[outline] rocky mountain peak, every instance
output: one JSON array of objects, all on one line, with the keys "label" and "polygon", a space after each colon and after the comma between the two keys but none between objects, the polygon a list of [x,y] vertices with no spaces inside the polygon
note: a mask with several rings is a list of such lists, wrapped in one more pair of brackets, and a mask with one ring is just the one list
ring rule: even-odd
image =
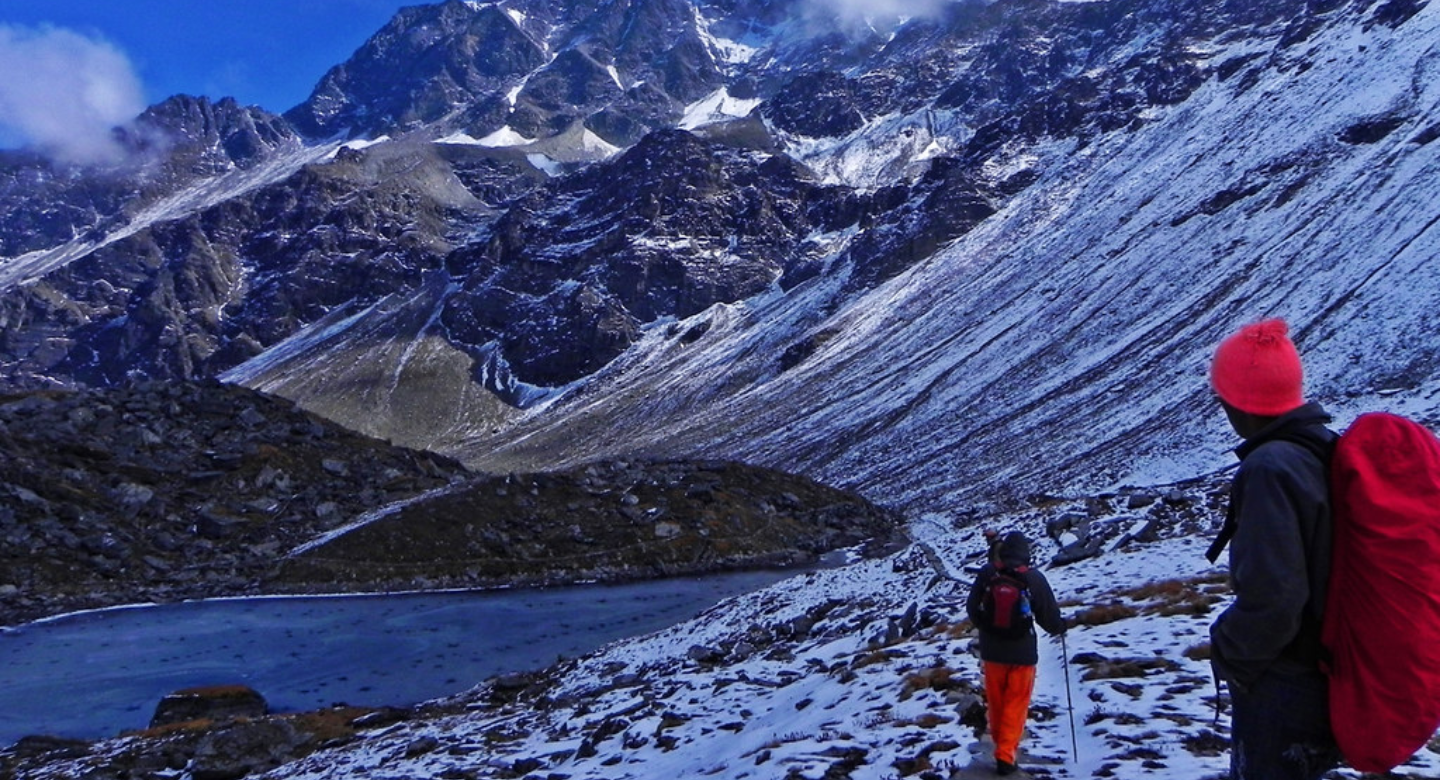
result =
[{"label": "rocky mountain peak", "polygon": [[228,166],[247,167],[266,158],[285,146],[298,143],[298,136],[282,118],[257,107],[241,105],[231,97],[213,101],[206,97],[176,95],[146,110],[139,118],[131,135],[136,147],[161,146],[171,153],[170,167],[204,171],[188,158],[199,157],[218,172]]},{"label": "rocky mountain peak", "polygon": [[521,27],[517,17],[494,4],[481,5],[453,0],[440,4],[406,7],[347,61],[326,74],[307,101],[286,113],[286,118],[307,135],[318,138],[343,133],[353,137],[397,132],[435,121],[461,110],[472,118],[461,124],[499,126],[487,113],[504,112],[495,101],[548,59],[543,39],[537,41]]},{"label": "rocky mountain peak", "polygon": [[526,138],[551,138],[580,122],[614,145],[631,145],[648,131],[675,123],[683,107],[721,86],[726,76],[702,33],[696,7],[687,0],[637,0],[633,2],[566,4],[542,3],[515,4],[450,2],[404,9],[348,61],[328,72],[307,102],[286,113],[287,118],[309,136],[319,138],[341,133],[371,137],[423,128],[440,133],[461,130],[480,138],[507,126]]}]

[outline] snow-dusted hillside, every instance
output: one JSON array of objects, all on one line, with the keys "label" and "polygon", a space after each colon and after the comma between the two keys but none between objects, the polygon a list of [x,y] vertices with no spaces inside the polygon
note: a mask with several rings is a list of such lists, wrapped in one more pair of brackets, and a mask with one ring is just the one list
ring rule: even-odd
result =
[{"label": "snow-dusted hillside", "polygon": [[[1150,110],[1140,128],[1087,139],[1002,145],[986,164],[1000,171],[1032,171],[1038,179],[991,217],[931,257],[862,295],[847,296],[843,268],[801,285],[655,326],[622,358],[494,436],[481,436],[460,453],[482,468],[544,467],[618,453],[723,455],[791,468],[917,511],[953,510],[1001,493],[1011,497],[1128,483],[1158,483],[1227,466],[1230,433],[1210,400],[1204,373],[1213,344],[1244,321],[1286,316],[1308,364],[1310,393],[1344,419],[1378,407],[1440,423],[1440,258],[1440,145],[1434,142],[1440,122],[1440,6],[1428,5],[1397,29],[1370,23],[1365,13],[1333,13],[1313,36],[1293,46],[1276,37],[1194,41],[1212,75],[1186,102]],[[884,119],[855,132],[855,143],[894,124]],[[804,359],[787,370],[780,357],[799,346]],[[845,236],[813,236],[844,247]]]},{"label": "snow-dusted hillside", "polygon": [[[950,518],[926,514],[911,526],[917,543],[892,557],[797,576],[762,591],[729,600],[674,628],[612,644],[587,656],[485,682],[420,714],[363,729],[358,738],[262,775],[270,780],[444,780],[450,778],[559,777],[598,780],[841,778],[872,780],[903,777],[958,779],[992,777],[992,744],[979,732],[981,673],[962,605],[985,545],[979,528],[958,528]],[[1044,528],[1069,515],[1123,529],[1100,557],[1045,570],[1073,625],[1064,641],[1042,637],[1037,688],[1019,762],[1032,778],[1219,778],[1228,768],[1229,695],[1219,698],[1208,665],[1208,625],[1228,601],[1225,573],[1204,560],[1208,524],[1195,525],[1216,486],[1191,485],[1143,509],[1113,497],[1061,503],[989,520],[1040,538],[1037,554],[1042,560],[1056,551]],[[130,738],[97,743],[87,756],[52,762],[25,780],[86,776],[137,745]],[[1440,772],[1439,739],[1397,770],[1399,778],[1433,778]],[[1356,773],[1341,768],[1331,778],[1355,778]]]}]

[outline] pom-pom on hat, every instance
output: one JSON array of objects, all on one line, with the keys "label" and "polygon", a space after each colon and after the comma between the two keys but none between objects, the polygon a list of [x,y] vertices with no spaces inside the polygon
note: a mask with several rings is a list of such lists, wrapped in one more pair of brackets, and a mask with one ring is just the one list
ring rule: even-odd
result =
[{"label": "pom-pom on hat", "polygon": [[1216,351],[1211,367],[1211,381],[1214,391],[1229,405],[1244,412],[1262,416],[1279,416],[1303,405],[1303,370],[1298,352],[1288,337],[1288,325],[1282,319],[1272,319],[1246,326],[1222,342]]}]

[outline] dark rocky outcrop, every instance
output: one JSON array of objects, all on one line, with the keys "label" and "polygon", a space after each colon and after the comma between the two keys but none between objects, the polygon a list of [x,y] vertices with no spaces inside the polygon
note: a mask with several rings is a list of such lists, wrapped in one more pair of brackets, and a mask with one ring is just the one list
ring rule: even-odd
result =
[{"label": "dark rocky outcrop", "polygon": [[777,471],[723,462],[635,462],[600,463],[564,472],[482,478],[388,514],[329,542],[285,559],[273,586],[284,589],[325,589],[362,584],[369,590],[631,580],[734,569],[814,563],[825,552],[864,544],[873,555],[902,535],[900,517],[855,495]]},{"label": "dark rocky outcrop", "polygon": [[291,719],[273,719],[258,721],[231,720],[204,733],[199,739],[188,767],[194,780],[234,780],[275,768],[304,754],[301,750],[312,737],[295,726]]},{"label": "dark rocky outcrop", "polygon": [[[820,553],[898,534],[899,518],[859,497],[790,474],[731,463],[608,463],[557,474],[474,476],[454,461],[354,434],[301,411],[284,401],[228,385],[144,383],[114,389],[30,394],[0,400],[0,626],[69,610],[127,603],[280,592],[345,592],[616,580],[812,562]],[[389,515],[297,556],[287,554],[318,537],[383,509]]]},{"label": "dark rocky outcrop", "polygon": [[465,478],[467,471],[444,457],[397,448],[349,432],[295,409],[291,404],[234,386],[143,383],[116,389],[14,396],[0,402],[0,625],[64,611],[125,603],[259,592],[276,555],[363,512]]},{"label": "dark rocky outcrop", "polygon": [[764,116],[779,129],[799,135],[819,138],[844,136],[862,127],[867,119],[858,106],[855,84],[838,73],[821,72],[802,75],[789,84],[763,106]]},{"label": "dark rocky outcrop", "polygon": [[150,723],[151,728],[192,721],[203,720],[219,721],[243,718],[250,719],[261,717],[269,712],[268,704],[262,695],[247,686],[236,685],[184,689],[168,695],[159,702]]},{"label": "dark rocky outcrop", "polygon": [[762,292],[808,257],[801,243],[812,231],[840,229],[867,216],[881,199],[815,183],[806,169],[787,157],[732,149],[683,131],[655,132],[614,161],[544,187],[512,205],[480,241],[454,252],[446,262],[453,275],[465,274],[463,290],[448,301],[443,317],[450,338],[475,348],[496,342],[513,375],[532,384],[554,386],[591,374],[628,348],[645,324],[665,316],[690,316],[720,302],[733,302]]}]

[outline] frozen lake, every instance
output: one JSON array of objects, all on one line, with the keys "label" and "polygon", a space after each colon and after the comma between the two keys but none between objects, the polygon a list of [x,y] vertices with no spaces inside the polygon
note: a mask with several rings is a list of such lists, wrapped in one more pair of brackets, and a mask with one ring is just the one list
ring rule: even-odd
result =
[{"label": "frozen lake", "polygon": [[310,710],[338,703],[373,706],[403,705],[460,692],[495,674],[543,668],[563,656],[581,655],[617,639],[642,634],[680,623],[729,596],[759,589],[796,573],[773,571],[737,573],[626,584],[489,592],[215,600],[78,613],[0,633],[0,747],[33,733],[87,739],[115,736],[120,730],[146,727],[160,698],[176,689],[240,683],[260,691],[275,712]]}]

